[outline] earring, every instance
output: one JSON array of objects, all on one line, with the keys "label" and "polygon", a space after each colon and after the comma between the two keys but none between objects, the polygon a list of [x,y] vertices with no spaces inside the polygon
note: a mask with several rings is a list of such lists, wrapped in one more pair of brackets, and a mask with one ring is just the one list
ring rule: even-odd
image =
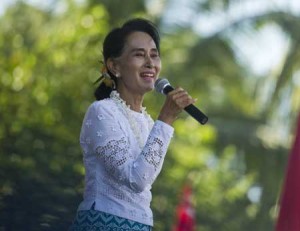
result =
[{"label": "earring", "polygon": [[118,79],[119,77],[119,73],[116,73],[115,75]]}]

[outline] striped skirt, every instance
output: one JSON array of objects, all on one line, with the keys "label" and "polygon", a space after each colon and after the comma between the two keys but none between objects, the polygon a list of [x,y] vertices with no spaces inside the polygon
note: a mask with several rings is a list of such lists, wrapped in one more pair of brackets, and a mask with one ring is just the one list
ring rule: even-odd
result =
[{"label": "striped skirt", "polygon": [[70,231],[151,231],[153,227],[143,224],[130,220],[95,210],[83,210],[77,212],[75,219],[71,227],[70,226]]}]

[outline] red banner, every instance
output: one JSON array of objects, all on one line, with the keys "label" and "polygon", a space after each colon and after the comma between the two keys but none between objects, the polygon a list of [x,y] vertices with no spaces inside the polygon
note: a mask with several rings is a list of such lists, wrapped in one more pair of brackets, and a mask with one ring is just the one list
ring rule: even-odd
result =
[{"label": "red banner", "polygon": [[186,185],[183,190],[181,201],[177,208],[177,222],[176,227],[172,230],[177,231],[194,231],[195,229],[195,211],[192,205],[192,199],[191,201],[192,195],[192,190],[190,186]]},{"label": "red banner", "polygon": [[299,115],[294,144],[291,150],[287,167],[285,179],[283,186],[280,204],[280,209],[278,218],[276,226],[276,231],[300,231],[300,115]]}]

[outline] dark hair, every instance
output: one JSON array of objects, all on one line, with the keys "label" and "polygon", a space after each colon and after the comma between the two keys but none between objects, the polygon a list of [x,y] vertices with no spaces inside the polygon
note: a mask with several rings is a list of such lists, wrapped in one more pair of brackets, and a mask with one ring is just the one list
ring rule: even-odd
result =
[{"label": "dark hair", "polygon": [[[103,51],[104,65],[106,65],[107,60],[110,58],[116,58],[122,55],[126,39],[131,33],[139,31],[140,32],[144,32],[150,35],[155,43],[157,49],[160,53],[160,36],[158,31],[155,25],[150,21],[145,19],[139,18],[135,18],[137,19],[132,19],[124,23],[122,27],[111,30],[109,34],[105,38],[103,44]],[[95,91],[94,94],[97,100],[102,100],[100,99],[108,98],[110,94],[113,89],[109,87],[107,87],[104,83],[100,83],[100,84]],[[108,70],[108,73],[117,85],[117,80],[114,74]]]}]

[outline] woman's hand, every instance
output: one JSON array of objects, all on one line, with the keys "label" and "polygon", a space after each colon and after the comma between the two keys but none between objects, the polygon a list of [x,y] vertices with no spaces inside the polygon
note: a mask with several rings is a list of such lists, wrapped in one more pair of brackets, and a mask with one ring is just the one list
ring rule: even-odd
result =
[{"label": "woman's hand", "polygon": [[175,121],[182,110],[189,105],[195,103],[197,99],[194,99],[183,89],[179,87],[167,94],[167,96],[164,104],[162,108],[161,109],[158,119],[170,125]]}]

